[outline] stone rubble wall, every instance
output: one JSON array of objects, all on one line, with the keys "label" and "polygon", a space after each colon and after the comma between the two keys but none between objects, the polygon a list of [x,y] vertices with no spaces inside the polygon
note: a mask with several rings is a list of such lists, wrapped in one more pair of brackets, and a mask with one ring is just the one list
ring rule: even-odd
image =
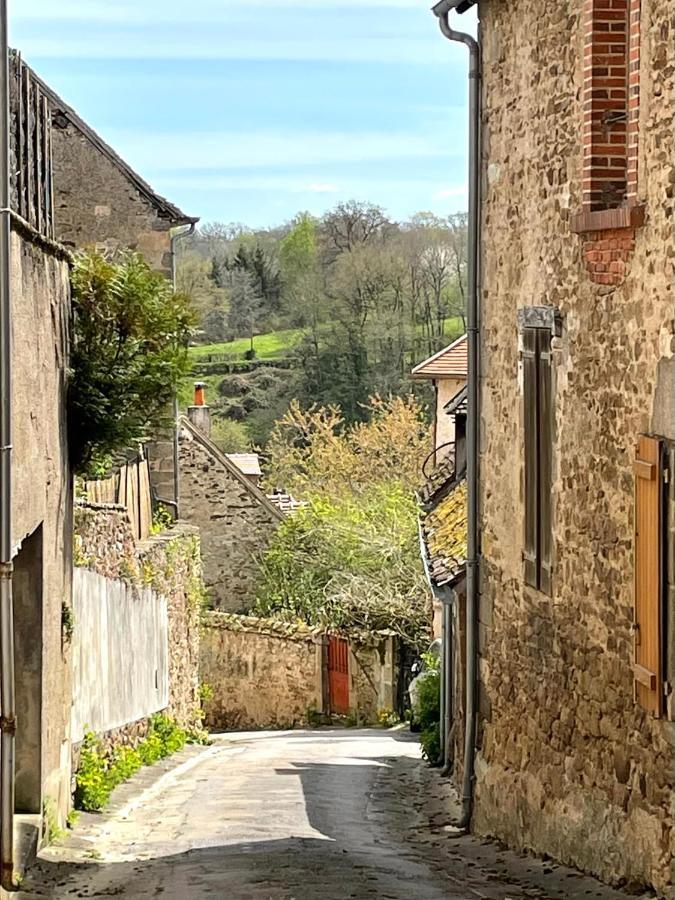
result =
[{"label": "stone rubble wall", "polygon": [[[538,0],[483,1],[480,5],[484,43],[484,154],[481,428],[481,714],[473,827],[480,833],[495,835],[513,847],[548,854],[613,883],[652,884],[663,896],[672,896],[674,734],[672,723],[651,719],[633,701],[633,552],[633,448],[638,434],[655,430],[673,441],[672,420],[659,411],[675,365],[672,336],[673,44],[673,0],[645,0],[642,4],[642,70],[638,199],[646,205],[646,224],[635,230],[635,245],[621,284],[596,284],[587,272],[583,237],[570,232],[570,217],[581,208],[583,36],[583,2],[574,0],[543,6]],[[553,597],[544,596],[522,584],[522,530],[513,524],[523,522],[521,390],[516,325],[518,307],[551,304],[562,311],[563,334],[554,351],[554,540]]]},{"label": "stone rubble wall", "polygon": [[[205,702],[206,724],[211,729],[239,730],[265,728],[289,728],[317,724],[319,717],[328,713],[328,686],[326,666],[328,636],[324,629],[267,619],[208,611],[202,617],[200,678],[212,696]],[[388,634],[360,634],[349,636],[350,703],[352,720],[361,724],[377,722],[380,709],[392,710],[395,705],[396,685],[394,639]]]},{"label": "stone rubble wall", "polygon": [[246,613],[252,608],[261,558],[281,520],[279,515],[258,491],[232,472],[217,450],[187,427],[182,427],[180,441],[180,513],[182,518],[200,529],[204,578],[211,607],[229,612]]},{"label": "stone rubble wall", "polygon": [[[199,676],[199,617],[204,598],[197,529],[180,523],[138,544],[134,542],[126,510],[119,506],[78,502],[75,511],[75,565],[93,570],[117,586],[121,581],[139,592],[148,588],[166,599],[168,619],[168,705],[164,711],[186,729],[200,725]],[[128,741],[130,734],[143,734],[147,724],[144,718],[114,730],[122,742]]]},{"label": "stone rubble wall", "polygon": [[170,233],[171,222],[159,216],[157,210],[140,193],[123,172],[109,159],[71,122],[64,127],[52,127],[55,204],[55,227],[57,239],[67,246],[79,249],[94,246],[99,249],[109,251],[132,249],[142,254],[150,266],[170,278],[172,269]]}]

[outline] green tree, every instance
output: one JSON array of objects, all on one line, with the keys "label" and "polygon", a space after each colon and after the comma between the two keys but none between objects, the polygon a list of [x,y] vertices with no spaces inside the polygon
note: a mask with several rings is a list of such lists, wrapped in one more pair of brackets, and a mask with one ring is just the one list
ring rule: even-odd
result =
[{"label": "green tree", "polygon": [[180,380],[188,371],[187,345],[192,334],[194,321],[188,298],[174,292],[169,282],[160,274],[152,271],[140,254],[125,253],[111,260],[96,252],[78,253],[72,272],[73,331],[68,397],[68,427],[70,454],[75,471],[84,472],[110,455],[135,447],[165,423],[166,412],[175,395]]}]

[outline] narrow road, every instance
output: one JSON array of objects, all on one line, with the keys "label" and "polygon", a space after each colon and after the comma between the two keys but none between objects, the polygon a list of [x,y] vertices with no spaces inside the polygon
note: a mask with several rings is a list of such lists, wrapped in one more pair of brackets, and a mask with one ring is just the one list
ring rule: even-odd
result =
[{"label": "narrow road", "polygon": [[222,897],[231,900],[368,900],[469,900],[476,897],[503,900],[531,897],[619,899],[622,895],[568,870],[528,863],[469,837],[457,838],[441,826],[429,834],[429,820],[421,811],[424,776],[417,743],[405,732],[372,729],[281,732],[222,736],[209,748],[190,748],[170,763],[144,772],[117,791],[112,806],[104,815],[84,815],[69,837],[45,851],[16,896],[22,900],[111,897],[191,900]]}]

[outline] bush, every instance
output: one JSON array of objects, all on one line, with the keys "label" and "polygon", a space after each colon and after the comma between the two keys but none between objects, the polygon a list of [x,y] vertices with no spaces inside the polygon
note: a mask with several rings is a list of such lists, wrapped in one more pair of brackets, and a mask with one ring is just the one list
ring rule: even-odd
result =
[{"label": "bush", "polygon": [[425,672],[420,682],[418,709],[418,714],[421,733],[420,738],[423,756],[432,765],[438,765],[440,756],[440,691],[441,683],[440,662],[438,658],[432,654],[425,654],[424,658],[426,666]]},{"label": "bush", "polygon": [[192,331],[193,318],[188,299],[175,293],[165,277],[152,270],[139,254],[127,252],[113,259],[94,252],[77,254],[71,277],[73,318],[71,364],[68,392],[68,425],[71,460],[76,473],[90,473],[115,454],[135,448],[166,422],[167,414],[180,380],[189,370],[187,347]]},{"label": "bush", "polygon": [[212,426],[211,439],[222,452],[227,453],[236,453],[247,452],[250,448],[251,444],[245,424],[218,417],[214,417],[212,421]]},{"label": "bush", "polygon": [[380,484],[357,496],[346,494],[340,497],[315,496],[280,525],[262,559],[262,570],[257,592],[257,611],[262,615],[336,628],[391,629],[407,642],[415,646],[426,644],[428,639],[428,597],[420,559],[415,500],[394,481],[388,485]]},{"label": "bush", "polygon": [[80,753],[80,761],[76,777],[75,807],[87,811],[99,811],[105,807],[114,788],[129,779],[144,765],[151,765],[183,748],[189,739],[188,733],[167,716],[160,714],[152,717],[147,737],[141,740],[136,747],[121,747],[111,752],[104,751],[99,739],[92,733],[86,733]]}]

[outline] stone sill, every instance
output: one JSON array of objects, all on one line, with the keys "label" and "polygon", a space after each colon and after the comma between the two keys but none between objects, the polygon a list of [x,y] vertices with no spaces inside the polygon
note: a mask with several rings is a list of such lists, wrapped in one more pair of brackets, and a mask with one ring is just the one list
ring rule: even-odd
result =
[{"label": "stone sill", "polygon": [[632,206],[601,210],[584,210],[572,216],[570,222],[570,228],[573,233],[579,234],[598,231],[641,227],[645,220],[645,205],[634,205]]}]

